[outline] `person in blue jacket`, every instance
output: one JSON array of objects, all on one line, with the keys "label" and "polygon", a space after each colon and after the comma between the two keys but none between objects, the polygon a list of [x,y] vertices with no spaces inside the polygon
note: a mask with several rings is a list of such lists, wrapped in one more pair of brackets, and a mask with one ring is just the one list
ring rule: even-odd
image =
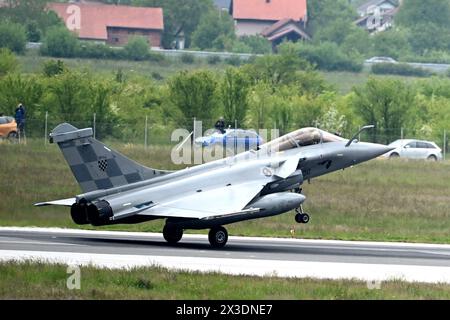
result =
[{"label": "person in blue jacket", "polygon": [[21,102],[16,109],[15,112],[15,122],[16,120],[19,135],[23,135],[25,127],[25,123],[26,115],[25,108]]}]

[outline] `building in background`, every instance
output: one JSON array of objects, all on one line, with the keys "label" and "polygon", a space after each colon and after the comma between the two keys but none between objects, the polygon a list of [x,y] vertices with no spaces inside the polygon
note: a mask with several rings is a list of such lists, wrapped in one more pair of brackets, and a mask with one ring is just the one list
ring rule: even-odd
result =
[{"label": "building in background", "polygon": [[365,29],[371,33],[381,32],[389,29],[393,26],[394,18],[399,10],[399,5],[402,1],[390,0],[370,0],[361,5],[357,10],[360,17],[359,19],[355,21],[356,25]]},{"label": "building in background", "polygon": [[262,35],[271,41],[274,47],[285,39],[293,41],[310,39],[309,35],[306,33],[305,29],[307,22],[307,0],[232,0],[230,8],[230,12],[235,22],[236,36]]},{"label": "building in background", "polygon": [[150,46],[154,48],[160,48],[161,44],[162,34],[164,29],[163,12],[162,8],[153,8],[135,7],[119,5],[109,5],[96,2],[83,2],[61,3],[51,3],[48,5],[49,9],[55,11],[59,17],[63,20],[67,28],[77,34],[80,40],[87,40],[101,42],[109,45],[118,46],[126,45],[131,37],[136,36],[141,36],[147,38]]}]

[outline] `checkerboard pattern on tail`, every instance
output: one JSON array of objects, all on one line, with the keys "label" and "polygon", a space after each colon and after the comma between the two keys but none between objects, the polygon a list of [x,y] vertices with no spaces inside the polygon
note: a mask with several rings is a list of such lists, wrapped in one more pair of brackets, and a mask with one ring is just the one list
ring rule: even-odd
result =
[{"label": "checkerboard pattern on tail", "polygon": [[154,178],[169,172],[157,170],[143,166],[126,157],[118,152],[107,147],[99,141],[93,138],[92,129],[78,129],[70,124],[64,123],[55,128],[50,135],[52,141],[57,143],[61,150],[83,192],[89,192],[97,190],[108,189]]}]

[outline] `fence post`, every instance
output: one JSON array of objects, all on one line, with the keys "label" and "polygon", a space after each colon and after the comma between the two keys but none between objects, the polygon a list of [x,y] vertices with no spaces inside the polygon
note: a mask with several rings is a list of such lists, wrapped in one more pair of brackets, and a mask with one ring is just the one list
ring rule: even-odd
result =
[{"label": "fence post", "polygon": [[93,118],[93,136],[95,140],[96,137],[96,113],[94,113]]},{"label": "fence post", "polygon": [[402,126],[401,131],[401,138],[403,141],[404,137],[404,129]]},{"label": "fence post", "polygon": [[46,111],[45,116],[45,129],[44,140],[44,144],[46,147],[48,140],[48,111]]},{"label": "fence post", "polygon": [[148,141],[148,117],[146,114],[145,121],[145,149],[147,149]]},{"label": "fence post", "polygon": [[444,130],[444,135],[443,150],[443,155],[444,161],[446,160],[447,144],[447,137],[446,130]]}]

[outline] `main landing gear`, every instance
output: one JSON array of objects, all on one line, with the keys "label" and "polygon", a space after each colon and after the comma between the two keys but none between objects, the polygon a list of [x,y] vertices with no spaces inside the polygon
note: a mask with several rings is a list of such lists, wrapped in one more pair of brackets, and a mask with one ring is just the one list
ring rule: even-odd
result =
[{"label": "main landing gear", "polygon": [[[226,229],[222,226],[218,226],[212,228],[209,232],[208,238],[210,243],[213,248],[223,248],[226,244],[228,240],[228,233]],[[165,240],[170,244],[175,244],[179,242],[182,238],[183,234],[183,230],[179,227],[170,224],[166,224],[163,229],[163,235]]]},{"label": "main landing gear", "polygon": [[163,229],[163,235],[165,240],[170,244],[174,244],[178,243],[181,239],[183,235],[183,229],[182,229],[178,227],[166,224]]},{"label": "main landing gear", "polygon": [[208,236],[209,240],[210,243],[213,248],[222,248],[226,245],[228,238],[228,233],[227,231],[224,227],[220,226],[218,227],[213,227],[210,231]]}]

